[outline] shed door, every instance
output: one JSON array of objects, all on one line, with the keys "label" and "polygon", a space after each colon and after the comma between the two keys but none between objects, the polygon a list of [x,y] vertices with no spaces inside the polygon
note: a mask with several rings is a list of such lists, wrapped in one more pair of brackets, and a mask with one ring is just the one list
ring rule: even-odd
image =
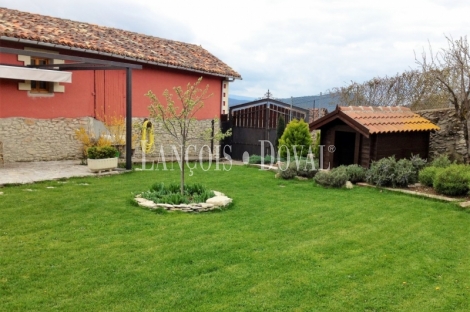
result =
[{"label": "shed door", "polygon": [[356,132],[335,131],[335,144],[336,150],[334,153],[333,168],[341,165],[349,165],[355,163]]}]

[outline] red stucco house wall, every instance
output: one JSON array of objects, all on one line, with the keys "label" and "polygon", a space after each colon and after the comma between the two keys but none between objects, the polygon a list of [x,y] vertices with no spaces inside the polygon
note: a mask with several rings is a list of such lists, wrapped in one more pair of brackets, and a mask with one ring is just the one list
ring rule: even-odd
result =
[{"label": "red stucco house wall", "polygon": [[[151,89],[164,105],[163,93],[166,88],[173,93],[173,88],[180,85],[184,90],[187,84],[194,84],[198,78],[203,77],[200,88],[209,85],[209,93],[213,95],[206,100],[203,108],[195,115],[203,127],[210,126],[210,121],[228,112],[228,83],[242,77],[238,73],[199,45],[174,41],[102,26],[3,8],[0,9],[0,64],[9,71],[15,71],[14,67],[26,67],[32,55],[21,55],[21,51],[32,53],[44,53],[137,65],[143,69],[132,69],[132,117],[141,119],[149,116],[148,107],[151,101],[144,95]],[[126,116],[126,71],[121,69],[90,69],[85,70],[72,70],[72,83],[60,82],[56,89],[38,93],[28,89],[28,79],[12,78],[0,70],[0,144],[3,148],[0,152],[0,158],[7,162],[68,159],[77,157],[80,153],[79,143],[74,137],[74,130],[80,127],[95,127],[104,116]],[[65,60],[65,65],[76,64],[71,60]],[[179,104],[174,94],[175,105]]]}]

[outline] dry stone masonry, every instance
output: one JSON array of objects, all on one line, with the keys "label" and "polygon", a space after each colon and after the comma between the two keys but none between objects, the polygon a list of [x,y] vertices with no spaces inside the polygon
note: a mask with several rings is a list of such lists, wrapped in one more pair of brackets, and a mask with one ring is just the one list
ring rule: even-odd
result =
[{"label": "dry stone masonry", "polygon": [[468,156],[464,134],[461,124],[456,115],[454,108],[449,108],[447,109],[435,109],[416,111],[416,113],[429,120],[441,128],[440,130],[430,134],[430,140],[429,155],[431,159],[441,154],[447,154],[452,160],[463,161],[468,158]]},{"label": "dry stone masonry", "polygon": [[[83,127],[88,130],[96,128],[98,121],[92,117],[73,118],[37,119],[16,117],[14,118],[0,118],[0,167],[4,163],[18,162],[41,161],[67,160],[80,159],[82,156],[82,144],[75,138],[75,130]],[[158,125],[155,129],[155,151],[147,156],[150,157],[159,157],[160,149],[162,145],[167,161],[172,159],[173,152],[171,146],[176,144],[173,138],[164,132]],[[196,149],[192,148],[188,150],[190,157],[194,158],[198,157],[201,150],[204,157],[208,157],[211,141],[201,139],[190,143],[196,145]],[[202,120],[195,123],[194,133],[198,133],[211,128],[211,120]],[[139,129],[133,129],[138,139],[133,144],[136,149],[134,156],[141,160],[142,154],[140,147],[140,134]],[[144,118],[133,118],[133,122],[142,122]],[[215,149],[214,154],[218,158],[218,150]],[[214,140],[214,147],[219,143]],[[215,128],[220,127],[216,123]]]},{"label": "dry stone masonry", "polygon": [[[172,136],[166,133],[162,126],[157,124],[158,125],[154,125],[155,137],[155,149],[150,153],[145,155],[146,159],[153,158],[160,158],[162,149],[165,156],[165,161],[177,160],[172,156],[175,156],[172,146],[176,147],[180,157],[181,157],[181,152],[179,149],[179,145]],[[200,138],[188,142],[188,144],[194,145],[189,148],[187,146],[188,156],[193,159],[199,159],[200,154],[205,159],[209,157],[209,152],[211,145],[211,140]],[[201,120],[194,123],[194,127],[190,133],[190,137],[199,137],[207,129],[211,129],[211,124],[212,120],[208,119],[209,120]],[[135,150],[134,157],[138,159],[142,159],[142,151],[140,147],[140,130],[134,127],[134,135],[138,138],[138,142],[135,142],[136,149]],[[219,150],[215,146],[220,143],[214,140],[213,144],[214,148],[213,152],[211,151],[213,157],[218,158],[219,154]],[[133,118],[133,124],[143,124],[143,118]],[[216,129],[220,128],[220,124],[215,124],[214,127]]]},{"label": "dry stone masonry", "polygon": [[5,163],[12,162],[43,161],[77,159],[81,156],[81,143],[76,140],[74,131],[82,126],[85,127],[89,124],[91,118],[79,118],[75,119],[71,118],[40,119],[24,118],[2,118],[0,121],[0,140],[3,144],[3,160]]}]

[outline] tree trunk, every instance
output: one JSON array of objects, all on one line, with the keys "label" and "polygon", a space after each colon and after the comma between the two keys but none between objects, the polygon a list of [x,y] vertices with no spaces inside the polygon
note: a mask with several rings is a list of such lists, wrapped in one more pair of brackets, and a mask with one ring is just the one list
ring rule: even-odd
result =
[{"label": "tree trunk", "polygon": [[181,168],[181,172],[180,187],[181,195],[184,195],[184,191],[185,175],[185,170],[186,156],[185,141],[182,146],[182,151],[181,162],[182,160]]},{"label": "tree trunk", "polygon": [[464,163],[467,164],[469,163],[470,147],[469,135],[470,117],[470,113],[469,111],[466,115],[466,119],[462,121],[462,127],[464,132],[464,136],[466,144],[466,153],[464,156]]}]

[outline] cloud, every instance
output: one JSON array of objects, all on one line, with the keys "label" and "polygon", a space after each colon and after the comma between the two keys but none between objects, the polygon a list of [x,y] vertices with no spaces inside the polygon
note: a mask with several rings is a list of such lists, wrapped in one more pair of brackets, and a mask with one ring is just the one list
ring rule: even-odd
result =
[{"label": "cloud", "polygon": [[315,94],[346,84],[352,80],[360,82],[379,76],[391,75],[416,67],[414,52],[418,54],[431,43],[434,51],[447,46],[444,35],[463,36],[468,32],[467,17],[470,7],[469,1],[451,0],[398,0],[391,2],[364,0],[269,1],[265,0],[250,1],[244,0],[223,2],[214,0],[186,1],[180,0],[151,2],[142,0],[92,1],[68,2],[49,0],[47,6],[39,5],[37,1],[10,1],[0,0],[0,6],[24,10],[134,31],[160,37],[201,45],[241,74],[244,80],[234,82],[229,89],[232,94],[260,97],[269,88],[276,97],[301,96]]}]

